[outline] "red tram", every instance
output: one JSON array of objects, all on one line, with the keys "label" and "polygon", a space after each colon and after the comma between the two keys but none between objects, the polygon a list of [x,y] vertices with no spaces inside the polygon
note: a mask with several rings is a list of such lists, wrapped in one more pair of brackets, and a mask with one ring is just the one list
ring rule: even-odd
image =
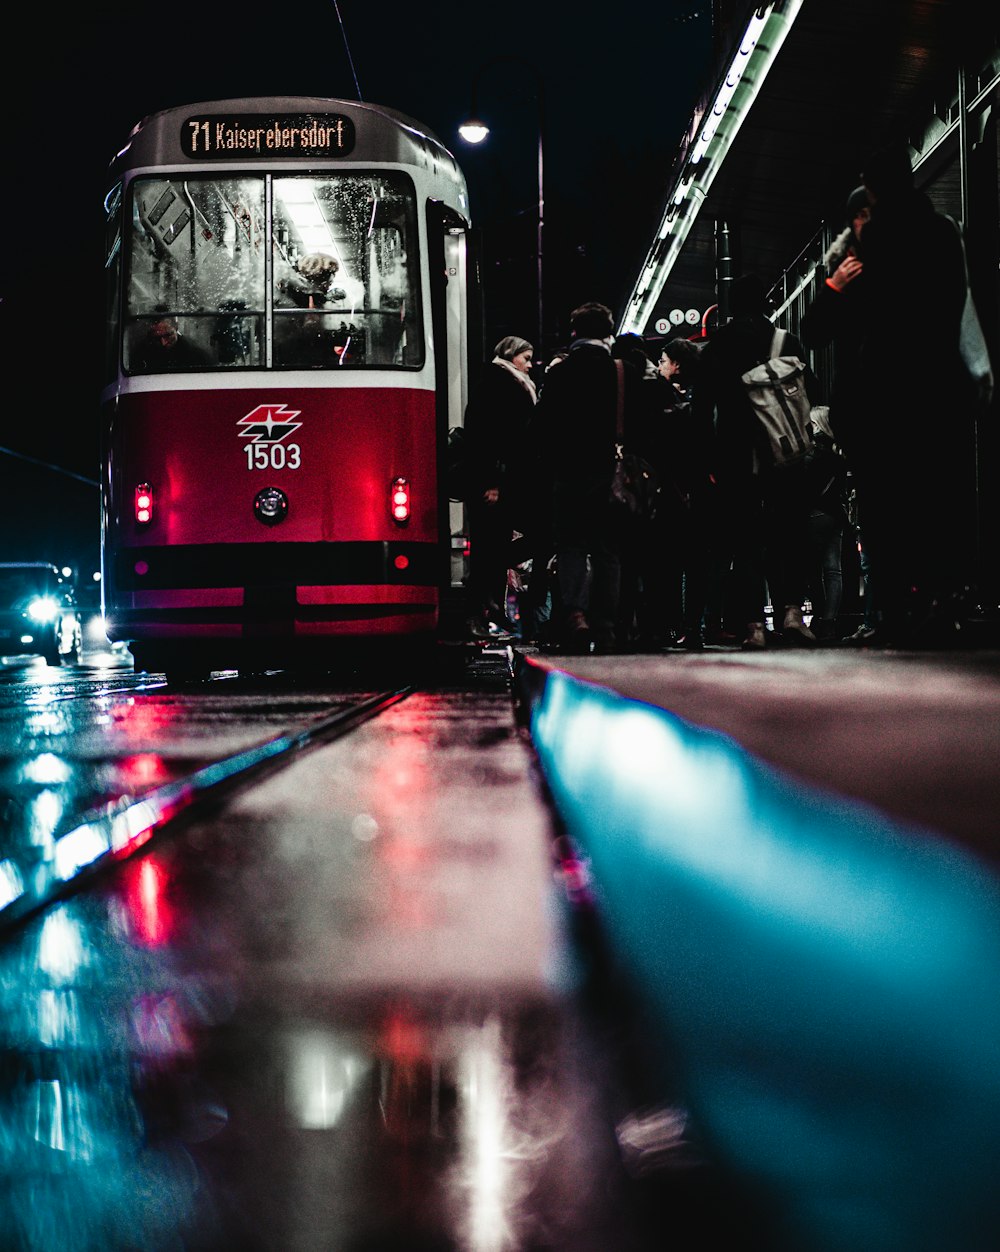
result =
[{"label": "red tram", "polygon": [[110,639],[128,642],[138,668],[192,675],[214,669],[283,664],[364,640],[433,641],[446,633],[450,604],[460,605],[465,548],[459,510],[442,487],[448,430],[462,423],[479,306],[466,183],[453,155],[426,128],[393,110],[335,98],[271,97],[192,104],[158,113],[139,122],[113,163],[106,202],[108,278],[106,384],[102,397],[102,552],[104,607]]}]

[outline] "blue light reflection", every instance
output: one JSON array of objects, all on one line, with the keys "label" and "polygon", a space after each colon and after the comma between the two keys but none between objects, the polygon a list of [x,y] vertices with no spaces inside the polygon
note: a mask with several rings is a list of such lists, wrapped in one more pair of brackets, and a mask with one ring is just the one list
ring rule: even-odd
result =
[{"label": "blue light reflection", "polygon": [[691,1107],[719,1155],[763,1190],[781,1213],[781,1247],[882,1252],[1000,1247],[1000,1210],[994,1176],[1000,1141],[1000,886],[984,865],[927,831],[896,825],[875,809],[803,787],[752,758],[728,737],[556,672],[550,673],[532,714],[532,737],[554,799],[571,837],[590,861],[594,896],[609,940],[662,1029],[664,1047],[680,1057]]}]

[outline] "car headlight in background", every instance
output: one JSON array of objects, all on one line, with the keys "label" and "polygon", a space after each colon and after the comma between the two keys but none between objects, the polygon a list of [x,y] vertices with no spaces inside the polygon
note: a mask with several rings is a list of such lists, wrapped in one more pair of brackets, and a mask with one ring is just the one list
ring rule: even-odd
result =
[{"label": "car headlight in background", "polygon": [[47,623],[54,620],[59,610],[59,603],[52,597],[43,596],[34,599],[27,605],[27,614],[34,621],[40,623]]}]

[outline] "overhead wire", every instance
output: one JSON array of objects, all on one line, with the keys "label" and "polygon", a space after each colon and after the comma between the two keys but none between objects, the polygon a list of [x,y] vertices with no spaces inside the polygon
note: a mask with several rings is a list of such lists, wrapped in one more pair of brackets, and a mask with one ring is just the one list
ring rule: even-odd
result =
[{"label": "overhead wire", "polygon": [[333,0],[334,7],[341,30],[343,38],[348,61],[354,81],[357,93],[357,97],[359,101],[363,99],[349,44],[346,30],[337,0]]}]

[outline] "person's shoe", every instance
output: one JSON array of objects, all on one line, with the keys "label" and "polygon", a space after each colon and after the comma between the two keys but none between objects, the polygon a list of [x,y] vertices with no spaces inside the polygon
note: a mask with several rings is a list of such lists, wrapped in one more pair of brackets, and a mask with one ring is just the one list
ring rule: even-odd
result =
[{"label": "person's shoe", "polygon": [[817,643],[816,635],[804,624],[801,607],[792,605],[785,607],[784,619],[782,629],[782,640],[785,646],[798,647],[815,647]]},{"label": "person's shoe", "polygon": [[607,629],[595,629],[592,634],[593,652],[599,654],[614,654],[620,651],[614,629]]},{"label": "person's shoe", "polygon": [[763,622],[750,622],[748,626],[748,632],[741,645],[742,651],[762,651],[766,649],[767,643],[765,626]]},{"label": "person's shoe", "polygon": [[843,646],[854,646],[858,647],[867,645],[877,634],[876,627],[862,624],[851,634],[845,637],[840,641]]},{"label": "person's shoe", "polygon": [[686,651],[692,652],[703,651],[705,646],[705,638],[700,630],[691,630],[685,631],[675,639],[672,647]]},{"label": "person's shoe", "polygon": [[829,618],[814,618],[809,626],[820,645],[828,645],[834,643],[836,630],[835,631],[836,624],[834,620]]},{"label": "person's shoe", "polygon": [[567,619],[565,634],[564,651],[571,655],[584,655],[590,653],[592,645],[592,636],[590,626],[584,614],[578,610],[570,613]]}]

